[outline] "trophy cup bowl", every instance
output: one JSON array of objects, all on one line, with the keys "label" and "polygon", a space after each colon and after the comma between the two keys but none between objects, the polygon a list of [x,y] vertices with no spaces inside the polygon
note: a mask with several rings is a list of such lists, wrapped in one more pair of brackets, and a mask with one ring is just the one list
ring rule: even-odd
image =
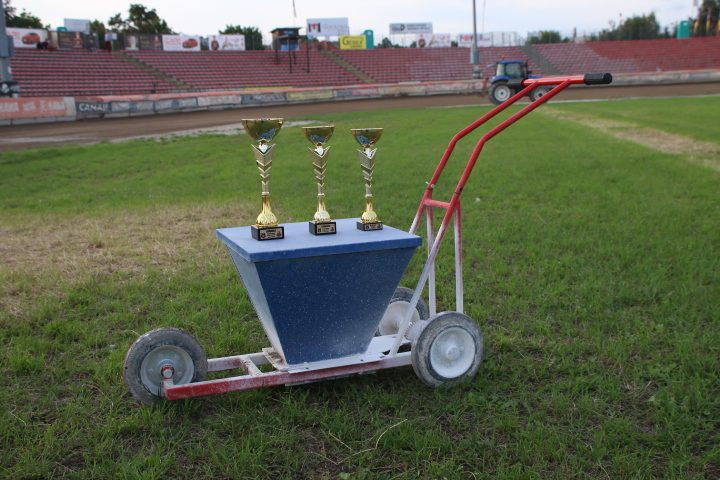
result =
[{"label": "trophy cup bowl", "polygon": [[266,144],[272,140],[278,133],[283,124],[283,118],[275,118],[273,119],[246,119],[242,120],[242,124],[246,132],[256,141],[262,144]]},{"label": "trophy cup bowl", "polygon": [[356,140],[364,149],[368,148],[372,148],[379,140],[382,135],[383,129],[381,128],[365,128],[363,129],[351,129],[352,134]]},{"label": "trophy cup bowl", "polygon": [[317,147],[323,147],[329,140],[332,136],[334,131],[334,126],[317,126],[313,127],[302,127],[304,133],[307,139]]},{"label": "trophy cup bowl", "polygon": [[364,231],[371,231],[380,230],[384,227],[382,223],[378,218],[377,214],[374,210],[372,188],[373,173],[375,164],[375,155],[378,150],[373,148],[379,140],[383,132],[383,128],[363,128],[361,129],[351,129],[352,134],[357,142],[363,147],[363,150],[358,150],[358,154],[360,161],[365,182],[366,192],[365,196],[366,202],[365,210],[357,224],[358,229]]},{"label": "trophy cup bowl", "polygon": [[251,226],[252,237],[259,241],[284,238],[284,227],[278,225],[277,218],[273,213],[270,202],[269,180],[275,144],[271,146],[267,145],[278,133],[283,123],[283,118],[273,119],[243,119],[242,123],[246,131],[259,145],[253,145],[253,150],[262,181],[262,210],[258,216],[256,225]]},{"label": "trophy cup bowl", "polygon": [[325,203],[324,183],[325,175],[329,153],[329,147],[324,147],[334,132],[334,126],[317,126],[315,127],[303,127],[303,131],[306,137],[315,147],[315,149],[309,148],[310,153],[318,185],[318,206],[313,220],[309,222],[309,230],[312,235],[324,235],[336,233],[336,223],[332,221],[330,215],[327,211]]}]

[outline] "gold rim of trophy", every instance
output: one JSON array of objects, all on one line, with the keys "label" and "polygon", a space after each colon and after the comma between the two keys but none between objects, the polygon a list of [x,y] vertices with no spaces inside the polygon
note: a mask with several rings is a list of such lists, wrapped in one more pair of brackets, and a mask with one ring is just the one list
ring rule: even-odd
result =
[{"label": "gold rim of trophy", "polygon": [[[283,118],[268,118],[266,119],[243,119],[242,124],[247,134],[258,142],[258,146],[253,145],[257,165],[261,176],[263,189],[262,194],[262,209],[257,218],[256,228],[278,227],[278,223],[270,205],[270,195],[268,187],[274,149],[274,145],[268,145],[279,132],[284,122]],[[334,126],[324,126],[302,127],[303,132],[308,140],[313,144],[315,148],[308,148],[312,159],[318,185],[318,207],[313,221],[317,223],[328,223],[332,221],[325,205],[324,181],[330,147],[325,146],[334,133]],[[360,128],[351,130],[352,135],[361,146],[363,150],[357,150],[362,169],[366,187],[366,206],[361,218],[361,223],[380,223],[374,209],[372,191],[372,180],[375,161],[376,145],[382,134],[384,128]]]}]

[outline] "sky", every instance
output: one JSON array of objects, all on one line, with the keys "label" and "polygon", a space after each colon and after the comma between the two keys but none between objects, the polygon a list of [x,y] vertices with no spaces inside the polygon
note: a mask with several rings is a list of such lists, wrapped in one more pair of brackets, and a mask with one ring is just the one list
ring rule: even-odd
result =
[{"label": "sky", "polygon": [[[90,2],[86,0],[11,0],[11,5],[19,11],[26,10],[54,28],[63,25],[65,18],[107,21],[112,16],[120,12],[124,18],[131,3],[139,3],[157,12],[175,32],[186,34],[205,36],[216,33],[227,25],[256,26],[264,33],[268,43],[270,30],[280,27],[304,27],[308,18],[325,18],[348,17],[351,34],[360,34],[367,29],[373,30],[377,42],[389,35],[389,23],[433,22],[434,33],[471,33],[473,28],[472,17],[473,0],[364,0],[360,1],[284,0],[205,0],[193,3],[184,0],[107,0]],[[578,34],[596,32],[609,27],[609,22],[654,12],[661,25],[671,27],[675,23],[698,14],[692,0],[603,0],[599,1],[577,0],[474,0],[476,4],[478,33],[499,31],[516,32],[522,37],[526,37],[528,32],[542,30],[556,30],[569,37],[576,28]],[[294,16],[293,3],[298,16]]]}]

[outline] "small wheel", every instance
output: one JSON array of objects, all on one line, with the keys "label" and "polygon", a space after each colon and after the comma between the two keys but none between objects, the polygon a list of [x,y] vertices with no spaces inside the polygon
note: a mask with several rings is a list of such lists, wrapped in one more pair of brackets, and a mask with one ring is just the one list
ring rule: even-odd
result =
[{"label": "small wheel", "polygon": [[499,105],[503,103],[512,97],[514,93],[512,89],[508,86],[506,81],[500,81],[494,84],[491,88],[489,94],[490,99],[494,104]]},{"label": "small wheel", "polygon": [[423,382],[432,387],[447,387],[457,384],[465,379],[474,377],[482,363],[484,354],[484,338],[482,332],[476,322],[466,315],[455,312],[442,312],[430,319],[427,325],[414,340],[411,347],[411,359],[414,370],[418,376]]},{"label": "small wheel", "polygon": [[549,88],[545,87],[537,87],[530,93],[530,97],[531,101],[535,101],[547,94],[550,90]]},{"label": "small wheel", "polygon": [[[404,287],[398,287],[394,293],[379,325],[376,335],[392,335],[396,334],[407,310],[414,293],[414,290]],[[411,325],[416,323],[420,320],[427,320],[429,317],[428,308],[422,297],[420,297],[411,318]]]},{"label": "small wheel", "polygon": [[183,330],[168,327],[156,329],[141,336],[132,344],[125,358],[124,373],[125,382],[132,395],[139,401],[146,405],[152,405],[161,399],[162,376],[161,371],[164,366],[172,366],[174,370],[173,383],[177,385],[205,381],[207,374],[207,356],[202,346],[193,336]]}]

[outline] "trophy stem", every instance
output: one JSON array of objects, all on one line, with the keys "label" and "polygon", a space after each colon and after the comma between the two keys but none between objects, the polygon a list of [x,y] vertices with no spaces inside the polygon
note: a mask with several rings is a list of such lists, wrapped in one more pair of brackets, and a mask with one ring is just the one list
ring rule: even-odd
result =
[{"label": "trophy stem", "polygon": [[366,195],[366,203],[365,210],[361,217],[361,223],[373,223],[378,222],[378,217],[374,209],[372,193],[371,195]]},{"label": "trophy stem", "polygon": [[270,193],[263,192],[262,197],[262,207],[261,212],[257,218],[256,227],[260,228],[263,227],[274,227],[278,225],[277,218],[273,213],[271,208],[270,197]]},{"label": "trophy stem", "polygon": [[[324,193],[318,193],[318,207],[316,212],[314,216],[314,222],[330,222],[331,218],[326,208],[324,197],[325,197]],[[323,188],[319,185],[319,190]]]}]

